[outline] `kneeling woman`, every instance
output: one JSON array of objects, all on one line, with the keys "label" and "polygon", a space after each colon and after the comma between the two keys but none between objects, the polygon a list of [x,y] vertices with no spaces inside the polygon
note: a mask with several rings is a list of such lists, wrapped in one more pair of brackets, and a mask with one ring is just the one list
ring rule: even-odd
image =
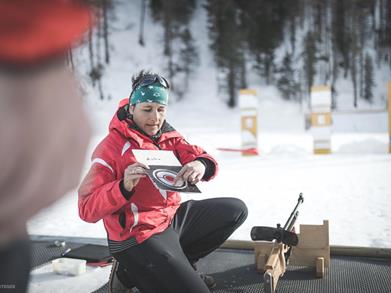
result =
[{"label": "kneeling woman", "polygon": [[190,144],[165,120],[169,91],[169,84],[162,76],[142,71],[133,78],[131,98],[122,101],[109,126],[109,134],[99,143],[92,156],[92,164],[79,189],[79,215],[85,221],[94,223],[102,219],[108,235],[109,249],[115,260],[110,281],[111,292],[123,292],[127,288],[137,287],[142,293],[200,293],[207,292],[216,285],[212,277],[197,273],[195,263],[201,258],[218,248],[247,218],[247,208],[241,200],[234,198],[216,198],[196,201],[192,200],[181,203],[179,193],[157,190],[146,174],[147,166],[137,162],[132,153],[132,149],[158,150],[168,150],[174,153],[183,166],[176,179],[177,182],[184,181],[195,184],[201,180],[208,181],[216,175],[218,166],[215,160],[201,148]]}]

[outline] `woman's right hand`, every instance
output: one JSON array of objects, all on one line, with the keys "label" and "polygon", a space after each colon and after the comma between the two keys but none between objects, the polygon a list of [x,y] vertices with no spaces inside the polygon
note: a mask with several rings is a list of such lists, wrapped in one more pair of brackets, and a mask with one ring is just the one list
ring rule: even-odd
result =
[{"label": "woman's right hand", "polygon": [[130,165],[125,169],[124,174],[124,181],[123,179],[124,184],[124,188],[128,191],[132,191],[133,188],[138,184],[140,179],[145,177],[146,175],[146,169],[149,169],[149,167],[141,163],[137,162],[134,164]]}]

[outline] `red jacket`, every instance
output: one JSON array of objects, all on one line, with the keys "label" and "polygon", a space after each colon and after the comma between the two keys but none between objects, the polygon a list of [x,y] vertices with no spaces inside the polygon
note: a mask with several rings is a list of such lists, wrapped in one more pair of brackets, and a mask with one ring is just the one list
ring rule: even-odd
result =
[{"label": "red jacket", "polygon": [[[96,148],[92,156],[92,165],[81,185],[78,192],[79,198],[78,204],[80,216],[84,221],[94,223],[102,219],[110,240],[121,241],[134,237],[139,244],[156,233],[164,231],[170,224],[180,203],[180,196],[178,192],[166,192],[157,190],[148,177],[142,178],[134,189],[133,194],[128,201],[120,191],[120,182],[123,178],[124,171],[128,165],[134,164],[136,160],[131,149],[172,150],[183,165],[198,158],[207,158],[215,164],[215,173],[210,179],[216,175],[217,167],[216,161],[200,147],[188,144],[180,134],[173,129],[163,133],[155,143],[147,136],[129,127],[129,119],[120,120],[116,114],[111,121],[108,134]],[[127,99],[120,102],[120,108],[126,104]]]}]

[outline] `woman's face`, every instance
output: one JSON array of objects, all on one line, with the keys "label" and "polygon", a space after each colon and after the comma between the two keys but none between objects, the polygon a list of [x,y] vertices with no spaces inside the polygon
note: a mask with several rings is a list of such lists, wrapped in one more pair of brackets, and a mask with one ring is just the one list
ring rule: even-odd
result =
[{"label": "woman's face", "polygon": [[146,103],[141,103],[134,105],[129,106],[129,111],[133,116],[133,120],[137,125],[139,127],[146,133],[151,136],[156,134],[162,126],[165,119],[166,113],[166,106],[162,105],[158,103],[154,103],[144,102]]}]

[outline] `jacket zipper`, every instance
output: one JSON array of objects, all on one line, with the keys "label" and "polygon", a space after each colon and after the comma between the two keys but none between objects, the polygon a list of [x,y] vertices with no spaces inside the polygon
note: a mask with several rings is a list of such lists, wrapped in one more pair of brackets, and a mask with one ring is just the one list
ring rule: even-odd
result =
[{"label": "jacket zipper", "polygon": [[158,144],[159,143],[156,143],[153,139],[152,141],[153,143],[159,150],[163,150],[162,149]]}]

